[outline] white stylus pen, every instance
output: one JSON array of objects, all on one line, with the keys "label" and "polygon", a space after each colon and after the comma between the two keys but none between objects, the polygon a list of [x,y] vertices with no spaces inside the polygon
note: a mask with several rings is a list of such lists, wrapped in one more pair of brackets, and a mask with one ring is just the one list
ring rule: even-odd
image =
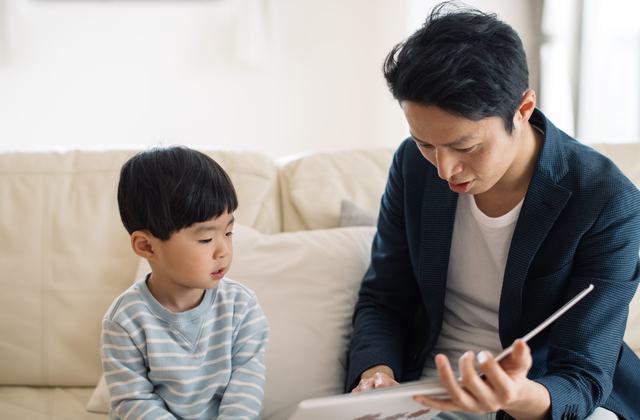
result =
[{"label": "white stylus pen", "polygon": [[[595,288],[592,283],[590,285],[573,298],[559,309],[553,314],[522,338],[525,343],[556,320]],[[497,354],[494,359],[498,362],[510,354],[513,350],[513,344]],[[485,375],[480,372],[479,374],[481,377]]]}]

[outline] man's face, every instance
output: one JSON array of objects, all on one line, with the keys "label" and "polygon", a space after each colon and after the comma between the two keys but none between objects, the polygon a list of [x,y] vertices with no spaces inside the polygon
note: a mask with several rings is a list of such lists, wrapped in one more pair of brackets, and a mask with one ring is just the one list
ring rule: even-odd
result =
[{"label": "man's face", "polygon": [[487,192],[507,176],[511,168],[518,164],[516,159],[520,142],[515,130],[513,137],[507,133],[501,119],[497,117],[489,117],[475,122],[463,117],[454,115],[434,106],[425,106],[405,101],[402,106],[411,133],[423,156],[437,168],[439,177],[448,182],[451,190],[458,193],[479,194]]}]

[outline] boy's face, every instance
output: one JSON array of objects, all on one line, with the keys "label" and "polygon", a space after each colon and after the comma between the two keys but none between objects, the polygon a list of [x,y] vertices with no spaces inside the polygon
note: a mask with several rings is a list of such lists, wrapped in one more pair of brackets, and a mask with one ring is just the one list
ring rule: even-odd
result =
[{"label": "boy's face", "polygon": [[218,217],[205,222],[195,224],[172,234],[169,240],[163,242],[158,241],[155,248],[156,256],[153,262],[153,274],[154,282],[160,283],[173,290],[180,289],[193,289],[208,290],[216,287],[230,268],[233,256],[232,233],[234,218],[232,213],[226,213]]}]

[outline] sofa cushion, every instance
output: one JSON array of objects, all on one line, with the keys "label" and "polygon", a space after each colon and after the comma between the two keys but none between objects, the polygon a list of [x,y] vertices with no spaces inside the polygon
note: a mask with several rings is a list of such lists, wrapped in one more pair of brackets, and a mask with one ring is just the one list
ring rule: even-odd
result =
[{"label": "sofa cushion", "polygon": [[368,226],[377,226],[377,222],[378,214],[374,212],[362,208],[347,200],[342,200],[340,212],[339,227]]},{"label": "sofa cushion", "polygon": [[0,419],[33,420],[107,420],[109,415],[102,413],[93,413],[85,410],[86,403],[93,392],[93,388],[85,387],[38,387],[0,386]]},{"label": "sofa cushion", "polygon": [[[370,249],[375,231],[375,227],[358,227],[285,233],[267,235],[237,224],[234,229],[234,259],[228,277],[243,284],[255,292],[271,328],[271,338],[265,354],[267,371],[263,413],[263,420],[287,419],[301,400],[310,398],[341,394],[344,389],[348,347],[351,335],[351,320],[361,281],[370,261]],[[87,408],[96,411],[106,411],[107,390],[103,383],[98,385]],[[149,270],[149,264],[143,258],[136,278],[142,278]]]},{"label": "sofa cushion", "polygon": [[347,200],[377,215],[381,198],[385,187],[389,169],[395,149],[374,148],[366,150],[351,150],[335,152],[316,153],[280,160],[281,173],[280,177],[282,196],[283,232],[302,230],[325,229],[339,227],[341,200]]},{"label": "sofa cushion", "polygon": [[[138,258],[130,248],[129,237],[120,220],[116,200],[116,188],[120,166],[137,151],[75,151],[64,152],[0,153],[0,277],[0,336],[0,385],[27,385],[90,386],[95,384],[102,372],[98,348],[101,320],[113,299],[129,286],[138,264]],[[276,165],[267,157],[253,153],[206,151],[228,171],[238,190],[240,206],[235,214],[237,220],[268,232],[280,231],[280,208]]]},{"label": "sofa cushion", "polygon": [[267,376],[263,420],[276,420],[288,418],[301,400],[343,393],[346,379],[347,357],[352,330],[351,321],[361,282],[370,262],[370,249],[376,229],[372,227],[354,227],[348,228],[286,233],[270,236],[246,229],[238,231],[238,236],[246,236],[235,249],[236,257],[228,276],[255,291],[271,327],[271,337],[266,354]]}]

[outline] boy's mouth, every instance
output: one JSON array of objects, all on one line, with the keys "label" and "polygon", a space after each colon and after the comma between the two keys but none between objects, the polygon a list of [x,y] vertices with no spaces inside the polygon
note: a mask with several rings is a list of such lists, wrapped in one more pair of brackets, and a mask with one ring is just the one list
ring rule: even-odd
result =
[{"label": "boy's mouth", "polygon": [[225,268],[223,268],[219,270],[211,273],[211,276],[214,278],[219,280],[220,279],[224,277],[224,272]]}]

